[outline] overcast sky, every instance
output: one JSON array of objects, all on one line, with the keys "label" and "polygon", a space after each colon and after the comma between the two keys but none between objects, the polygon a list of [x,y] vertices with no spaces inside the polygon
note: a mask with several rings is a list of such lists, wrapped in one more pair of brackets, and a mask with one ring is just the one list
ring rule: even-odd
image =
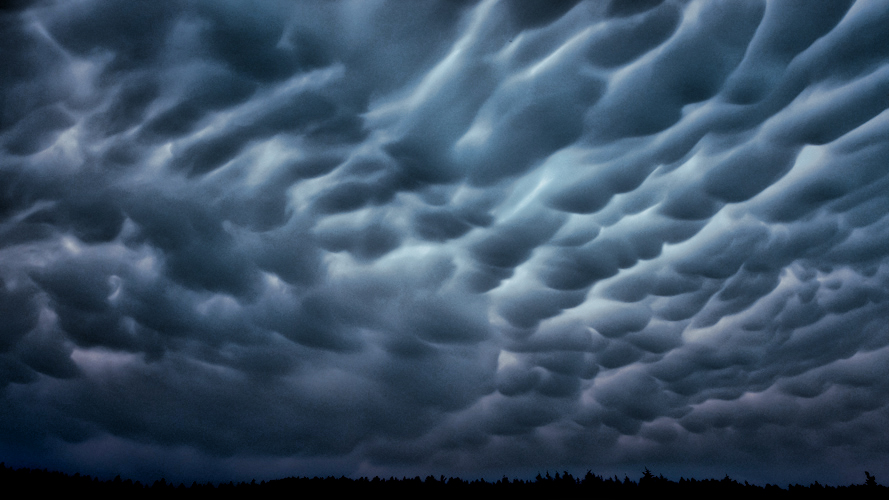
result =
[{"label": "overcast sky", "polygon": [[881,0],[693,1],[220,1],[151,2],[77,0],[16,2],[0,15],[0,462],[146,480],[257,479],[300,475],[525,477],[549,470],[640,476],[645,466],[673,477],[734,477],[759,482],[863,483],[865,469],[889,485],[889,4]]}]

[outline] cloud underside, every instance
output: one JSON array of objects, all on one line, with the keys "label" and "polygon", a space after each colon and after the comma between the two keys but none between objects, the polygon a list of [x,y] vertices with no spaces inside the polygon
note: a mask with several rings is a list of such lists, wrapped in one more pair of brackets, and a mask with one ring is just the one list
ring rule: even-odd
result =
[{"label": "cloud underside", "polygon": [[456,472],[595,464],[836,464],[874,459],[886,451],[889,420],[889,196],[889,9],[879,2],[623,1],[603,2],[446,2],[224,3],[41,2],[2,10],[0,170],[0,450],[59,461],[124,456],[160,463],[188,452],[209,460],[331,460],[351,474],[413,468]]}]

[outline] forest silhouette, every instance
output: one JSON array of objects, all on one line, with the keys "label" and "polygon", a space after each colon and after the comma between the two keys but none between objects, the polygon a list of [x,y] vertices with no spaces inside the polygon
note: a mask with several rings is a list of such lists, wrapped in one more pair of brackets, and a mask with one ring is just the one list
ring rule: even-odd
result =
[{"label": "forest silhouette", "polygon": [[887,498],[889,488],[877,483],[876,478],[865,470],[865,483],[845,486],[827,486],[816,481],[809,485],[789,484],[785,487],[769,484],[763,486],[740,482],[729,477],[701,480],[681,478],[675,481],[653,473],[646,467],[638,481],[634,481],[628,477],[604,477],[589,471],[582,477],[576,477],[567,472],[538,474],[534,480],[511,479],[505,476],[497,481],[474,480],[468,481],[457,477],[395,478],[302,477],[293,477],[259,482],[245,482],[176,484],[159,479],[150,484],[116,477],[112,480],[103,480],[86,475],[64,473],[45,469],[11,468],[0,462],[0,483],[7,492],[86,494],[102,497],[146,498],[160,496],[182,498],[224,498],[248,495],[275,495],[304,497],[316,495],[360,496],[372,498],[377,494],[390,498],[480,498],[503,497],[509,498],[586,499],[651,498],[655,496],[678,495],[682,498],[778,498],[782,499],[805,498]]}]

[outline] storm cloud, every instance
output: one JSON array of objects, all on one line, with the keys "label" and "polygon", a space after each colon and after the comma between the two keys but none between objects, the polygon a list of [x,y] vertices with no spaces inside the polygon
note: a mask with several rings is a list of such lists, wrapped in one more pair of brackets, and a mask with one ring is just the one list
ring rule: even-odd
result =
[{"label": "storm cloud", "polygon": [[860,482],[861,470],[889,476],[889,377],[889,7],[881,1],[782,1],[384,2],[133,2],[84,0],[21,2],[0,12],[0,458],[12,465],[51,467],[87,473],[220,479],[298,475],[449,474],[476,477],[560,469],[639,475],[644,466],[671,474],[733,476],[761,481]]}]

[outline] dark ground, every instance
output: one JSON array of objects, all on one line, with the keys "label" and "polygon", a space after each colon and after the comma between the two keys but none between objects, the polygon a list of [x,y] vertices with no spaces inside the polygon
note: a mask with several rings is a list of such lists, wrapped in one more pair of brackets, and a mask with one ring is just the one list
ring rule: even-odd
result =
[{"label": "dark ground", "polygon": [[43,469],[11,468],[0,462],[0,483],[5,491],[13,491],[21,494],[52,493],[69,495],[73,493],[107,497],[232,497],[263,495],[298,497],[327,495],[374,498],[381,495],[387,498],[490,498],[495,497],[560,499],[589,498],[601,499],[668,497],[721,499],[746,497],[767,498],[887,498],[889,488],[878,484],[873,476],[866,472],[864,484],[844,486],[824,486],[816,482],[806,486],[797,484],[784,487],[769,484],[762,486],[739,482],[727,476],[722,479],[684,479],[674,481],[653,474],[646,469],[636,482],[628,478],[604,478],[591,472],[580,478],[567,473],[541,476],[529,481],[506,478],[492,482],[480,480],[467,481],[457,478],[379,478],[292,477],[264,482],[214,483],[171,484],[162,479],[146,484],[118,477],[106,482],[87,475],[72,475]]}]

